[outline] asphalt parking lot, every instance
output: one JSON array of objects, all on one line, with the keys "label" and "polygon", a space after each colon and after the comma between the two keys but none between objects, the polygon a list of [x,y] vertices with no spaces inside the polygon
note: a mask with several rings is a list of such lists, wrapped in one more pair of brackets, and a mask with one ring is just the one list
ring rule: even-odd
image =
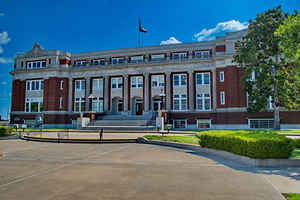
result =
[{"label": "asphalt parking lot", "polygon": [[17,140],[0,140],[0,152],[4,155],[0,160],[0,200],[15,200],[20,199],[24,200],[41,199],[57,200],[70,199],[152,199],[203,199],[222,200],[227,199],[238,200],[283,199],[279,192],[293,192],[300,187],[300,169],[276,169],[268,170],[251,168],[231,162],[190,151],[168,147],[144,144],[66,144],[31,142],[15,139]]}]

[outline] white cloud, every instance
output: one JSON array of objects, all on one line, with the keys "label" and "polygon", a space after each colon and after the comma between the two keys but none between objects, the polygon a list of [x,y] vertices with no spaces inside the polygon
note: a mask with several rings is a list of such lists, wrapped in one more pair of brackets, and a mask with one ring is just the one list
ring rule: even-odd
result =
[{"label": "white cloud", "polygon": [[[0,33],[0,54],[2,54],[4,50],[3,49],[2,45],[4,45],[10,42],[11,40],[12,39],[8,37],[8,33],[7,32],[4,32]],[[9,63],[10,63],[14,62],[12,58],[10,58],[0,57],[0,63],[4,64]],[[1,17],[1,12],[0,15]]]},{"label": "white cloud", "polygon": [[0,12],[0,17],[4,16],[5,14]]},{"label": "white cloud", "polygon": [[0,34],[0,45],[6,44],[12,40],[8,37],[8,33],[7,32],[3,32],[1,33]]},{"label": "white cloud", "polygon": [[218,23],[216,26],[216,27],[209,29],[203,29],[199,32],[195,34],[194,33],[194,38],[198,41],[204,41],[211,40],[215,39],[217,33],[233,32],[245,29],[248,27],[248,22],[242,22],[234,20],[230,20],[230,21]]},{"label": "white cloud", "polygon": [[2,81],[1,83],[0,81],[0,85],[7,85],[7,82],[6,81]]},{"label": "white cloud", "polygon": [[0,57],[0,63],[3,64],[12,63],[15,61],[11,58]]},{"label": "white cloud", "polygon": [[174,37],[170,37],[168,40],[162,41],[161,41],[160,45],[177,44],[180,43],[182,43],[182,42],[178,40]]}]

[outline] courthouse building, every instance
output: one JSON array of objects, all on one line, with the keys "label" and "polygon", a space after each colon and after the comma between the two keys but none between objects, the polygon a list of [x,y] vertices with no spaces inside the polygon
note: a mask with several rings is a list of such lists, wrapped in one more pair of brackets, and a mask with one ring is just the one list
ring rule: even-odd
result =
[{"label": "courthouse building", "polygon": [[[242,69],[232,62],[232,58],[235,53],[235,42],[247,32],[240,31],[238,32],[230,33],[211,41],[131,48],[81,53],[63,52],[59,50],[46,50],[36,43],[31,50],[25,53],[17,54],[14,69],[11,73],[13,77],[13,84],[11,118],[11,123],[20,123],[33,124],[38,117],[42,117],[43,122],[46,127],[72,127],[72,123],[80,116],[90,116],[91,113],[95,113],[95,120],[100,121],[114,115],[114,119],[135,119],[154,120],[158,110],[165,110],[167,114],[166,123],[172,124],[174,128],[207,128],[216,129],[227,128],[231,129],[238,128],[268,128],[273,126],[271,103],[269,107],[270,112],[260,113],[247,113],[247,96],[242,83]],[[282,128],[289,128],[300,127],[300,111],[284,111],[280,112]]]}]

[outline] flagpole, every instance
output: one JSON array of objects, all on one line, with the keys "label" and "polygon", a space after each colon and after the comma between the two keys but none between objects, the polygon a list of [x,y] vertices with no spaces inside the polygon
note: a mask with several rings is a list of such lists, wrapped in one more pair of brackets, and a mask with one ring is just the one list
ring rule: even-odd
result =
[{"label": "flagpole", "polygon": [[138,30],[138,47],[140,47],[140,30]]}]

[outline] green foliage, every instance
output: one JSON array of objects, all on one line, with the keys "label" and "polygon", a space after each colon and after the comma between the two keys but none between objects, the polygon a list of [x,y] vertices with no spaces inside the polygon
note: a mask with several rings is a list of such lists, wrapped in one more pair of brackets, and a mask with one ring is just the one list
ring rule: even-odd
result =
[{"label": "green foliage", "polygon": [[295,147],[300,149],[300,139],[296,139],[294,140],[295,142]]},{"label": "green foliage", "polygon": [[169,141],[181,143],[190,144],[198,145],[199,143],[199,139],[195,136],[166,136],[150,135],[145,135],[144,137],[150,140],[156,140],[165,141]]},{"label": "green foliage", "polygon": [[300,159],[300,149],[299,148],[295,149],[292,153],[291,158],[295,158]]},{"label": "green foliage", "polygon": [[7,126],[0,126],[0,137],[2,137],[10,135],[12,132],[12,128]]},{"label": "green foliage", "polygon": [[280,47],[283,51],[286,58],[291,62],[297,63],[300,64],[300,16],[297,12],[292,16],[288,16],[285,20],[283,24],[281,24],[275,33],[275,37],[276,36],[280,38]]},{"label": "green foliage", "polygon": [[300,200],[300,194],[294,193],[283,193],[284,197],[288,200]]},{"label": "green foliage", "polygon": [[[280,48],[281,40],[282,39],[278,34],[274,34],[280,26],[284,24],[289,15],[282,12],[281,7],[277,7],[266,11],[266,12],[258,14],[255,20],[251,21],[248,27],[247,34],[241,39],[243,40],[237,42],[237,55],[234,56],[234,62],[238,63],[243,69],[244,75],[243,79],[245,86],[245,90],[247,91],[249,96],[248,100],[251,104],[251,107],[247,110],[250,112],[257,112],[266,111],[269,97],[272,97],[272,105],[274,109],[278,111],[280,105],[288,109],[296,109],[300,107],[300,78],[299,72],[295,66],[288,62],[288,60],[283,56],[282,48]],[[278,113],[275,123],[279,122],[279,112],[274,112],[274,117]],[[255,79],[251,80],[252,73],[255,73]]]},{"label": "green foliage", "polygon": [[239,131],[221,131],[223,132],[215,131],[210,131],[198,133],[197,136],[200,140],[199,144],[202,147],[223,150],[234,153],[239,155],[246,156],[252,158],[264,159],[271,158],[289,158],[294,150],[294,142],[293,140],[280,135],[275,131],[252,131],[243,130]]}]

